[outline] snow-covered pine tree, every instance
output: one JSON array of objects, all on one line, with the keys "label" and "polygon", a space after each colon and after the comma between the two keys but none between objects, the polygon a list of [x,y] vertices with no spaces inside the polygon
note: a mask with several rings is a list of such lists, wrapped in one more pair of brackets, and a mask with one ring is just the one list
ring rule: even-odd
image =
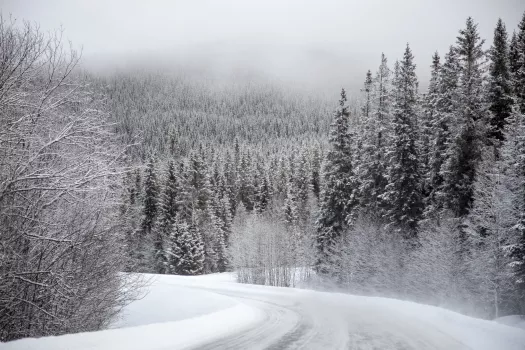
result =
[{"label": "snow-covered pine tree", "polygon": [[257,213],[261,213],[265,211],[268,207],[272,194],[271,190],[268,176],[266,171],[263,166],[263,164],[260,160],[257,165],[257,176],[254,177],[254,184],[255,189],[254,204],[254,208]]},{"label": "snow-covered pine tree", "polygon": [[367,78],[363,91],[372,91],[367,96],[367,104],[363,108],[363,130],[362,134],[357,136],[361,138],[361,143],[362,149],[359,161],[356,165],[356,171],[359,177],[360,189],[360,199],[361,207],[366,211],[367,215],[378,218],[382,217],[383,211],[383,207],[381,197],[383,195],[386,184],[385,173],[385,163],[384,154],[386,150],[386,137],[388,133],[388,124],[390,120],[389,92],[390,86],[390,71],[387,64],[387,59],[383,53],[381,59],[381,64],[374,80],[367,73]]},{"label": "snow-covered pine tree", "polygon": [[283,210],[284,210],[284,221],[287,227],[294,229],[298,227],[299,223],[299,216],[298,199],[296,194],[297,192],[297,183],[292,176],[290,176],[287,185],[286,197]]},{"label": "snow-covered pine tree", "polygon": [[[525,114],[525,11],[522,18],[518,26],[517,40],[515,48],[517,48],[513,52],[512,61],[513,59],[513,65],[515,64],[513,81],[514,85],[514,90],[517,100],[518,105],[520,109],[520,112]],[[515,62],[514,60],[514,55],[518,56]]]},{"label": "snow-covered pine tree", "polygon": [[426,207],[430,204],[431,198],[430,194],[434,191],[432,180],[436,172],[432,168],[433,151],[435,146],[435,138],[439,128],[439,116],[438,103],[440,95],[440,90],[441,66],[440,57],[437,50],[432,57],[431,76],[427,93],[423,98],[423,104],[421,122],[419,123],[421,170],[423,178],[423,193]]},{"label": "snow-covered pine tree", "polygon": [[207,166],[207,164],[203,156],[202,152],[192,152],[189,157],[188,161],[188,165],[186,170],[188,174],[188,185],[190,186],[192,205],[193,210],[205,211],[207,208],[208,201],[211,195],[210,175]]},{"label": "snow-covered pine tree", "polygon": [[505,138],[501,151],[501,157],[506,167],[506,174],[511,187],[514,201],[513,205],[516,215],[511,232],[513,236],[513,242],[506,247],[506,251],[511,259],[510,266],[512,268],[513,280],[516,293],[514,297],[516,310],[514,313],[522,314],[525,310],[525,135],[525,115],[519,112],[518,106],[514,106],[512,114],[504,134]]},{"label": "snow-covered pine tree", "polygon": [[[227,264],[226,259],[226,250],[225,235],[223,231],[222,204],[218,192],[214,192],[211,197],[208,205],[207,222],[204,226],[202,231],[203,231],[205,246],[205,258],[205,262],[204,273],[217,272],[217,271],[224,272]],[[211,247],[207,247],[206,245],[211,245]]]},{"label": "snow-covered pine tree", "polygon": [[334,120],[331,127],[330,138],[330,147],[327,153],[323,171],[323,182],[320,202],[320,210],[317,222],[317,230],[316,245],[318,253],[316,268],[322,274],[336,275],[340,269],[339,263],[341,246],[339,246],[343,232],[348,225],[352,225],[355,218],[358,202],[357,194],[358,186],[354,172],[352,161],[352,142],[349,131],[350,115],[348,110],[346,92],[342,89],[338,108],[334,114]]},{"label": "snow-covered pine tree", "polygon": [[218,241],[219,245],[218,254],[218,259],[217,264],[219,272],[225,272],[230,268],[230,264],[228,252],[228,248],[230,244],[230,238],[232,230],[232,217],[230,205],[230,201],[226,193],[220,200],[218,217],[220,217],[221,229],[221,236]]},{"label": "snow-covered pine tree", "polygon": [[158,193],[159,193],[154,159],[150,158],[146,168],[146,173],[144,183],[143,215],[142,226],[142,232],[143,236],[148,236],[151,232],[155,224],[157,218],[158,210]]},{"label": "snow-covered pine tree", "polygon": [[239,201],[242,202],[247,211],[252,211],[254,208],[254,199],[255,195],[254,180],[254,171],[252,162],[248,153],[242,153],[240,161],[238,168],[238,181],[237,186],[239,190]]},{"label": "snow-covered pine tree", "polygon": [[364,100],[362,109],[362,113],[364,118],[369,118],[370,115],[372,110],[372,86],[373,82],[372,78],[372,74],[370,70],[368,70],[366,74],[365,82],[362,91],[364,95]]},{"label": "snow-covered pine tree", "polygon": [[154,158],[150,158],[146,167],[143,186],[144,186],[142,214],[140,232],[136,239],[136,257],[139,271],[144,272],[149,272],[155,269],[155,259],[157,248],[158,248],[155,237],[153,237],[153,231],[157,221],[158,213],[158,200],[159,192]]},{"label": "snow-covered pine tree", "polygon": [[169,263],[171,273],[182,275],[197,275],[202,273],[204,264],[204,245],[195,224],[189,225],[177,214],[170,237],[169,249],[167,251],[167,256]]},{"label": "snow-covered pine tree", "polygon": [[321,187],[321,168],[322,158],[319,147],[314,147],[312,153],[311,176],[311,184],[313,193],[316,199],[319,200],[319,198]]},{"label": "snow-covered pine tree", "polygon": [[167,167],[165,182],[160,199],[160,205],[159,220],[155,228],[156,272],[159,273],[164,273],[168,271],[165,250],[167,249],[166,242],[167,241],[173,226],[179,205],[179,197],[180,185],[179,180],[175,172],[175,167],[173,162],[169,160]]},{"label": "snow-covered pine tree", "polygon": [[417,136],[416,126],[417,114],[417,80],[412,52],[407,44],[403,58],[399,65],[398,74],[394,82],[395,96],[393,107],[393,132],[391,144],[388,151],[388,161],[387,176],[388,184],[383,198],[387,204],[386,209],[386,217],[390,226],[403,233],[406,238],[415,237],[417,224],[421,217],[422,209],[421,183],[422,179],[420,171],[416,142]]},{"label": "snow-covered pine tree", "polygon": [[519,68],[519,60],[518,41],[518,37],[515,31],[514,31],[510,41],[509,48],[509,69],[511,76],[512,85],[513,93],[515,93],[514,86],[514,80],[516,76],[516,74]]},{"label": "snow-covered pine tree", "polygon": [[234,215],[235,211],[237,207],[238,198],[237,181],[236,182],[237,176],[237,172],[235,164],[230,152],[226,152],[224,163],[224,167],[225,187],[225,191],[230,201],[231,215]]},{"label": "snow-covered pine tree", "polygon": [[448,149],[451,145],[453,132],[457,129],[456,112],[455,114],[458,97],[458,83],[459,65],[458,56],[455,48],[451,46],[448,53],[445,56],[445,61],[441,67],[438,79],[438,89],[436,99],[434,102],[434,122],[432,126],[432,150],[429,161],[430,161],[429,172],[427,176],[430,192],[426,200],[424,216],[426,219],[431,218],[437,218],[444,207],[446,196],[446,192],[444,188],[445,169],[444,164],[447,163],[449,154]]},{"label": "snow-covered pine tree", "polygon": [[487,115],[487,105],[484,99],[485,93],[483,84],[484,62],[485,55],[482,46],[484,41],[480,39],[477,26],[470,16],[466,22],[466,28],[461,30],[457,40],[457,50],[459,61],[459,78],[458,97],[454,117],[457,127],[453,132],[453,139],[447,151],[447,161],[442,171],[444,178],[443,194],[446,209],[450,210],[456,217],[462,217],[468,214],[472,204],[473,196],[473,184],[475,177],[476,168],[481,158],[481,150],[483,146],[483,137],[486,133]]},{"label": "snow-covered pine tree", "polygon": [[298,162],[296,165],[295,178],[296,200],[298,213],[299,227],[300,225],[303,229],[307,223],[310,216],[310,210],[309,206],[310,192],[311,187],[309,174],[308,153],[304,149],[300,156],[297,160]]},{"label": "snow-covered pine tree", "polygon": [[512,84],[509,65],[508,48],[508,41],[506,27],[500,18],[494,32],[493,44],[489,54],[491,61],[489,70],[488,89],[488,100],[490,113],[490,129],[488,135],[492,140],[491,141],[496,145],[503,140],[503,129],[512,111],[513,100],[512,96]]}]

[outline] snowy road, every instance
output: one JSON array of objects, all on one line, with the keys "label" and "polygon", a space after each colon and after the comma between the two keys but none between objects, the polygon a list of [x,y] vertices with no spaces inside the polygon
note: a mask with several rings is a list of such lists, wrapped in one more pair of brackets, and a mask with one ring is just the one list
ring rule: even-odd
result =
[{"label": "snowy road", "polygon": [[238,284],[231,281],[231,276],[226,274],[196,277],[157,276],[146,298],[129,306],[123,319],[114,326],[120,328],[103,331],[37,339],[28,339],[0,345],[0,349],[12,350],[29,349],[53,350],[70,349],[300,349],[388,349],[411,350],[442,349],[525,350],[525,334],[523,330],[491,322],[471,318],[438,308],[384,298],[362,297],[333,293],[326,293],[303,290]]}]

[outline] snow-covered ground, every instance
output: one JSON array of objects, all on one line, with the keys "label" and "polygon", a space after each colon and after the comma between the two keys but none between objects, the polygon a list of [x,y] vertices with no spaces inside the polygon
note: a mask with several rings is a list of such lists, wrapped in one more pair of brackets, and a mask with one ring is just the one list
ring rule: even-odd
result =
[{"label": "snow-covered ground", "polygon": [[195,277],[165,276],[155,276],[147,294],[143,299],[128,306],[121,320],[116,322],[113,329],[102,331],[36,339],[25,339],[0,345],[1,350],[36,349],[40,350],[87,349],[211,349],[380,349],[440,349],[525,350],[525,331],[515,327],[468,317],[439,308],[384,298],[354,296],[336,293],[317,292],[305,290],[236,284],[230,273]]},{"label": "snow-covered ground", "polygon": [[525,332],[525,315],[512,315],[510,316],[506,316],[496,319],[496,322],[507,325],[520,328],[524,330]]}]

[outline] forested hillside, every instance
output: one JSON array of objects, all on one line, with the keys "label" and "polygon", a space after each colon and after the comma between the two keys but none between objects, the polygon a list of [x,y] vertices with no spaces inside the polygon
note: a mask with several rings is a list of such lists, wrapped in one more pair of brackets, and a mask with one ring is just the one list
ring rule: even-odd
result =
[{"label": "forested hillside", "polygon": [[116,76],[105,81],[110,109],[128,140],[143,137],[144,142],[134,155],[145,160],[145,168],[127,176],[121,219],[126,223],[134,265],[129,268],[162,273],[195,274],[236,269],[242,281],[285,286],[298,283],[329,284],[352,292],[410,298],[486,317],[523,312],[524,284],[523,188],[522,155],[525,70],[525,18],[510,38],[503,22],[498,20],[488,52],[472,18],[468,18],[451,48],[428,59],[432,74],[427,91],[419,91],[415,59],[408,44],[400,58],[392,63],[383,55],[378,57],[378,67],[366,72],[361,95],[349,101],[343,89],[337,108],[327,101],[288,92],[270,85],[214,86],[172,78]]}]

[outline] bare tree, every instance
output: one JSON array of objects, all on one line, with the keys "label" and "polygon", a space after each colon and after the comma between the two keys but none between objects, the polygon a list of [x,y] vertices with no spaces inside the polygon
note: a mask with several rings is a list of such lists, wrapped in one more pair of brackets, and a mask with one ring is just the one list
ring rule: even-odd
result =
[{"label": "bare tree", "polygon": [[124,150],[115,148],[114,136],[106,124],[102,101],[74,71],[80,56],[75,50],[64,48],[60,32],[46,36],[35,27],[27,23],[20,25],[0,17],[0,342],[24,337],[103,329],[134,292],[133,279],[119,275],[125,257],[115,215],[120,198],[118,180],[127,170],[120,165],[120,158]]}]

